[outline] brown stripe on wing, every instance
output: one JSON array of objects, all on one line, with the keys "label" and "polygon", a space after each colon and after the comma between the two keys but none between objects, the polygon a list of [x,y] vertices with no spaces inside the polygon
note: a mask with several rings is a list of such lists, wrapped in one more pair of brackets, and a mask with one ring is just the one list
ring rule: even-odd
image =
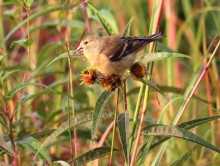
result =
[{"label": "brown stripe on wing", "polygon": [[123,41],[123,45],[119,48],[121,49],[117,49],[119,50],[114,54],[109,57],[109,60],[113,61],[117,61],[121,59],[122,58],[123,58],[125,50],[126,51],[128,44],[124,42]]}]

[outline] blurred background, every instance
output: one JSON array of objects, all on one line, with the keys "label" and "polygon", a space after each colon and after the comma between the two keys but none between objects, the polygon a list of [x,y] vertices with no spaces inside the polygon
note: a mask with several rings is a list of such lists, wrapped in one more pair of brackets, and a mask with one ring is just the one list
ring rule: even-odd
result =
[{"label": "blurred background", "polygon": [[[54,1],[35,0],[29,7],[25,1],[0,0],[0,42],[1,46],[0,73],[1,77],[0,94],[2,99],[0,105],[1,114],[0,121],[0,133],[5,134],[10,130],[9,115],[14,115],[12,126],[13,134],[15,140],[32,134],[57,128],[63,122],[67,120],[69,107],[68,102],[68,80],[71,79],[74,99],[74,108],[75,114],[92,111],[102,90],[99,85],[89,86],[81,84],[80,75],[81,71],[90,65],[87,62],[79,58],[72,60],[72,74],[68,78],[68,58],[60,58],[48,66],[50,62],[68,50],[69,44],[70,50],[74,49],[84,29],[86,28],[86,34],[100,35],[108,35],[105,31],[92,10],[88,7],[87,3],[93,5],[104,17],[112,27],[115,35],[122,35],[129,20],[133,18],[130,32],[130,36],[144,36],[149,35],[149,29],[152,18],[154,0],[111,0],[105,1],[99,0],[81,1],[77,0],[71,1],[60,0]],[[153,90],[150,94],[147,117],[153,122],[159,117],[162,110],[168,102],[178,96],[182,96],[195,71],[205,55],[212,53],[215,47],[215,43],[209,48],[214,36],[220,34],[220,0],[164,0],[159,22],[156,28],[166,37],[157,46],[156,51],[163,52],[173,52],[185,54],[191,57],[190,59],[180,58],[155,62],[152,75],[154,82],[167,94],[165,98],[159,94],[160,106]],[[220,82],[219,78],[220,68],[220,50],[218,50],[211,66],[208,70],[195,93],[197,99],[191,101],[179,122],[184,122],[198,118],[219,115],[220,101]],[[192,157],[186,162],[190,165],[218,165],[220,159],[217,153],[200,146],[192,153]],[[68,131],[51,144],[50,153],[53,160],[70,160],[70,153]],[[190,148],[192,143],[177,139],[171,142],[161,165],[169,165]],[[206,135],[209,142],[220,147],[220,122],[217,121],[192,130],[202,136]],[[128,78],[127,83],[128,110],[131,118],[134,112],[141,83]],[[89,124],[77,129],[79,155],[92,148]],[[34,159],[34,154],[27,149],[22,149],[22,154],[19,148],[19,161],[24,165],[33,160],[37,164],[42,162]],[[169,124],[180,103],[177,101],[172,104],[162,123]],[[112,99],[107,105],[105,109],[114,111],[116,98]],[[11,163],[12,157],[1,154],[2,163]],[[104,122],[98,134],[100,138],[109,123]],[[146,162],[149,164],[156,153],[156,149],[149,154]],[[121,159],[117,159],[114,165],[121,165]],[[106,141],[106,146],[112,142],[110,136]],[[121,102],[119,111],[124,110]],[[54,90],[54,92],[48,91],[48,87]],[[147,55],[144,50],[140,55]],[[24,82],[33,84],[20,85]],[[101,162],[106,165],[107,159]],[[7,100],[7,105],[3,102]]]}]

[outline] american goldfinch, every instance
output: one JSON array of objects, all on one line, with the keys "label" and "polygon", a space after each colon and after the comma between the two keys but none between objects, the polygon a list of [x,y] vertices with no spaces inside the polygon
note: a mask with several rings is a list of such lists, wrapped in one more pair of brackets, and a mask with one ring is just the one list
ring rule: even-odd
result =
[{"label": "american goldfinch", "polygon": [[136,54],[141,50],[148,44],[154,41],[156,41],[163,38],[163,37],[160,32],[150,36],[138,37],[129,37],[111,36],[107,36],[99,37],[89,36],[82,40],[76,50],[77,53],[82,52],[85,56],[91,65],[91,66],[95,68],[100,72],[105,75],[108,76],[115,74],[120,75],[122,74],[133,65],[136,57]]}]

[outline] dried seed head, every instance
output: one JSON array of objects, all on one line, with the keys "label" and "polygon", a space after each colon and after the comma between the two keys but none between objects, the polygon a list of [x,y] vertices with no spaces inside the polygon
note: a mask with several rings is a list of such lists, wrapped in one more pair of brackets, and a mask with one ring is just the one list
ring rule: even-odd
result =
[{"label": "dried seed head", "polygon": [[105,91],[110,92],[111,92],[118,88],[122,83],[121,78],[119,76],[115,75],[110,75],[112,76],[107,76],[102,78],[100,81],[100,83],[105,90]]},{"label": "dried seed head", "polygon": [[97,78],[97,75],[95,70],[93,69],[86,69],[82,71],[81,74],[81,78],[82,82],[86,84],[87,85],[93,85],[95,82]]},{"label": "dried seed head", "polygon": [[130,71],[132,78],[136,80],[144,77],[146,73],[145,70],[145,68],[143,64],[139,62],[135,63],[131,68]]}]

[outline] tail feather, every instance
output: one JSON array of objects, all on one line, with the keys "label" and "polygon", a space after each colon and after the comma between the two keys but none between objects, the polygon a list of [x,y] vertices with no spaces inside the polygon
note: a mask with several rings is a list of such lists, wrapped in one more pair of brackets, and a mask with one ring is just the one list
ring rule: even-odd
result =
[{"label": "tail feather", "polygon": [[138,40],[155,40],[153,41],[162,39],[165,37],[160,33],[162,32],[158,32],[158,33],[148,36],[138,36],[140,37],[133,36],[126,37],[124,36],[120,38],[122,39],[130,41],[128,40],[135,40],[133,41]]}]

